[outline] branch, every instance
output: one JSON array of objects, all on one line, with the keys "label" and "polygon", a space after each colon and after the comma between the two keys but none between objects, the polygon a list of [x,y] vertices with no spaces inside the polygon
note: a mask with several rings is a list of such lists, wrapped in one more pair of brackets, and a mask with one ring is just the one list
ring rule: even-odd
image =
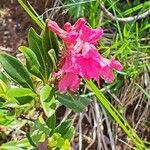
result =
[{"label": "branch", "polygon": [[103,12],[106,16],[108,18],[114,21],[123,22],[128,22],[136,20],[139,20],[144,18],[150,15],[150,9],[145,12],[141,14],[129,17],[119,18],[120,17],[115,17],[112,13],[107,10],[103,4],[100,5],[100,6]]}]

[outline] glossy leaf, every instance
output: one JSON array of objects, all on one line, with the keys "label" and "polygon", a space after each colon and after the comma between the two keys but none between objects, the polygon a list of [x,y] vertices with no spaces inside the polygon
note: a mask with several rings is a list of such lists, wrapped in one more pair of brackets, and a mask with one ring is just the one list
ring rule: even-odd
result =
[{"label": "glossy leaf", "polygon": [[43,118],[42,117],[41,115],[38,119],[38,121],[37,119],[34,123],[34,126],[32,127],[30,131],[29,136],[30,137],[32,142],[37,145],[44,133],[45,136],[49,136],[49,135],[51,131],[51,130],[46,124]]},{"label": "glossy leaf", "polygon": [[9,82],[8,77],[6,77],[6,75],[2,72],[0,72],[0,80],[2,80],[9,88],[10,84],[10,80]]},{"label": "glossy leaf", "polygon": [[38,60],[36,55],[35,54],[30,48],[24,46],[20,46],[22,47],[19,47],[19,49],[24,55],[26,59],[26,62],[28,70],[34,75],[38,77],[43,80],[44,80],[44,78],[41,72],[42,71],[41,66]]},{"label": "glossy leaf", "polygon": [[70,140],[72,138],[74,131],[74,129],[72,125],[72,121],[68,119],[68,120],[65,121],[60,124],[55,128],[54,132],[56,133],[60,133],[63,138]]},{"label": "glossy leaf", "polygon": [[49,31],[47,26],[46,25],[45,30],[42,37],[42,41],[43,49],[45,49],[46,53],[47,51],[47,54],[50,49],[54,49],[56,56],[58,59],[59,50],[59,46],[57,37],[53,32]]},{"label": "glossy leaf", "polygon": [[56,126],[56,115],[54,114],[46,120],[46,124],[50,129],[54,130]]},{"label": "glossy leaf", "polygon": [[13,89],[9,89],[6,94],[7,94],[8,99],[11,101],[16,101],[19,105],[23,105],[29,103],[34,99],[36,95],[32,90],[25,88],[11,88]]},{"label": "glossy leaf", "polygon": [[57,99],[61,104],[66,106],[66,107],[71,109],[75,112],[82,112],[85,108],[90,102],[90,99],[78,96],[75,96],[71,94],[65,95],[57,93]]},{"label": "glossy leaf", "polygon": [[37,34],[33,28],[30,28],[29,32],[28,33],[28,37],[29,47],[35,54],[42,68],[40,69],[42,69],[41,72],[45,78],[45,80],[48,80],[48,77],[50,73],[51,68],[52,70],[51,66],[51,63],[48,57],[49,57],[48,54],[49,53],[46,53],[43,49],[42,45],[42,41],[41,37]]},{"label": "glossy leaf", "polygon": [[0,56],[0,62],[5,70],[9,76],[22,86],[22,87],[29,88],[33,89],[33,86],[31,78],[29,73],[25,67],[20,63],[22,62],[19,62],[16,58],[5,53],[1,53]]},{"label": "glossy leaf", "polygon": [[54,89],[48,85],[44,86],[40,92],[40,99],[42,106],[43,109],[47,117],[49,117],[53,115],[55,111],[54,107],[53,107],[55,102],[54,93]]}]

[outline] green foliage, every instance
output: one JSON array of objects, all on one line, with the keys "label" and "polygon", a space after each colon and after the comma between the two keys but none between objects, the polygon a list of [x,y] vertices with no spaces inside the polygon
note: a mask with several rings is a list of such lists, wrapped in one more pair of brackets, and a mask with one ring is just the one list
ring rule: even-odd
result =
[{"label": "green foliage", "polygon": [[55,112],[55,100],[54,93],[54,89],[48,85],[45,85],[41,90],[40,94],[40,98],[41,104],[45,113],[47,117],[51,117]]},{"label": "green foliage", "polygon": [[23,105],[29,103],[34,99],[36,95],[32,90],[25,88],[12,88],[8,90],[6,94],[7,99],[11,101],[15,101],[18,103],[16,104]]},{"label": "green foliage", "polygon": [[42,36],[42,44],[43,48],[46,52],[47,53],[53,49],[55,53],[56,58],[58,58],[59,52],[59,45],[57,36],[52,32],[48,30],[48,28],[46,25],[44,32]]},{"label": "green foliage", "polygon": [[62,95],[64,94],[57,93],[57,100],[62,104],[67,107],[71,109],[75,112],[82,112],[87,105],[91,102],[91,100],[87,98],[79,96],[80,95],[74,95],[70,93],[66,94],[68,95]]},{"label": "green foliage", "polygon": [[33,51],[29,48],[24,46],[20,46],[22,47],[19,47],[19,49],[24,55],[26,59],[26,65],[28,69],[30,72],[31,73],[37,77],[38,77],[43,80],[44,80],[44,78],[41,71],[42,71],[42,66],[41,66],[39,61],[38,61],[37,57]]},{"label": "green foliage", "polygon": [[[70,141],[74,133],[74,129],[70,120],[67,120],[59,124],[56,123],[56,117],[55,113],[58,103],[55,99],[55,91],[54,86],[51,82],[51,73],[55,70],[59,52],[59,45],[57,37],[51,32],[49,31],[46,25],[39,36],[32,27],[28,33],[28,37],[29,47],[21,46],[19,48],[20,52],[22,52],[26,60],[26,65],[24,65],[18,60],[14,57],[8,54],[4,53],[0,53],[0,62],[4,70],[4,71],[0,73],[0,124],[6,128],[13,127],[17,122],[18,118],[23,117],[30,113],[30,111],[33,111],[33,108],[38,109],[42,109],[42,114],[44,114],[43,118],[40,112],[39,116],[40,115],[36,121],[29,121],[22,119],[23,124],[18,124],[20,128],[26,123],[31,127],[30,132],[26,133],[26,138],[24,138],[20,141],[11,141],[1,145],[0,149],[8,150],[13,148],[18,150],[29,149],[35,149],[43,147],[51,147],[50,143],[52,144],[52,148],[62,148],[67,150],[70,145]],[[27,11],[29,9],[20,1],[19,1]],[[7,75],[5,76],[6,72],[11,78],[9,82]],[[12,80],[16,82],[14,86]],[[38,26],[41,26],[42,21]],[[49,142],[54,140],[54,143]],[[34,14],[30,15],[34,18],[33,15]]]},{"label": "green foliage", "polygon": [[33,89],[33,85],[30,74],[29,73],[25,67],[14,57],[4,53],[1,53],[0,56],[0,62],[5,70],[12,79],[13,79],[23,87],[28,88],[29,88]]},{"label": "green foliage", "polygon": [[80,17],[86,17],[87,19],[87,20],[92,27],[96,27],[97,25],[98,20],[100,16],[100,11],[98,10],[99,8],[100,1],[92,0],[66,0],[64,4],[64,8],[66,5],[66,8],[68,11],[70,15],[71,16],[75,19],[79,18]]},{"label": "green foliage", "polygon": [[[18,0],[19,4],[22,6],[23,9],[28,13],[29,16],[30,16],[32,19],[40,28],[44,30],[45,25],[42,19],[40,19],[40,17],[37,15],[37,13],[35,13],[35,11],[32,9],[32,7],[30,7],[31,5],[29,5],[29,7],[28,6],[26,6],[26,4],[24,4],[22,0]],[[30,7],[30,8],[29,7]]]},{"label": "green foliage", "polygon": [[65,139],[60,136],[62,135],[58,133],[54,133],[55,134],[51,135],[53,136],[48,139],[48,148],[53,149],[53,148],[63,150],[68,150],[70,146],[70,144],[68,140],[69,139]]},{"label": "green foliage", "polygon": [[71,120],[67,120],[65,121],[60,124],[55,128],[54,132],[61,134],[62,137],[66,139],[71,140],[72,137],[74,132],[74,129],[72,125],[72,121]]},{"label": "green foliage", "polygon": [[0,147],[1,150],[14,150],[12,149],[19,150],[27,150],[25,149],[30,147],[30,144],[29,144],[27,139],[24,139],[20,141],[15,142],[17,141],[11,141],[7,143],[6,143],[1,146]]},{"label": "green foliage", "polygon": [[85,16],[85,10],[86,8],[84,7],[88,6],[84,3],[86,1],[84,0],[77,0],[71,1],[73,0],[69,0],[67,1],[66,1],[65,5],[68,5],[69,14],[75,19],[77,19],[77,18]]},{"label": "green foliage", "polygon": [[8,110],[2,109],[0,109],[0,125],[2,125],[6,126],[15,120],[15,114],[12,112]]},{"label": "green foliage", "polygon": [[87,84],[91,89],[94,93],[97,98],[98,102],[103,105],[103,106],[113,118],[119,125],[128,136],[133,142],[138,149],[141,150],[145,149],[146,147],[142,139],[140,139],[140,138],[128,123],[120,114],[113,106],[109,101],[96,86],[92,81],[85,80]]},{"label": "green foliage", "polygon": [[39,62],[41,66],[41,70],[40,70],[44,77],[46,81],[44,82],[47,82],[49,74],[50,74],[51,65],[50,63],[50,59],[48,59],[48,53],[45,53],[47,52],[43,49],[42,44],[42,38],[36,33],[34,29],[31,28],[29,31],[28,36],[29,48],[34,52],[37,57],[37,59]]}]

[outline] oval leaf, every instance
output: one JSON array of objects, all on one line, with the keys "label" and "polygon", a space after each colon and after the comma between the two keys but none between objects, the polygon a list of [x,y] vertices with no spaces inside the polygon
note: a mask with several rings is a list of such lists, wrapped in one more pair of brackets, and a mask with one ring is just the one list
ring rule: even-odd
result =
[{"label": "oval leaf", "polygon": [[54,92],[53,88],[48,85],[47,85],[43,87],[40,93],[40,98],[41,104],[46,115],[48,117],[52,116],[54,114],[55,110],[53,107],[54,102],[55,104]]},{"label": "oval leaf", "polygon": [[56,57],[58,58],[59,52],[59,46],[57,37],[53,32],[49,31],[47,26],[46,25],[42,38],[42,42],[43,48],[46,52],[47,54],[50,49],[54,49],[55,53],[56,53]]},{"label": "oval leaf", "polygon": [[9,100],[12,101],[16,101],[19,105],[23,105],[29,103],[34,99],[36,95],[32,90],[25,88],[12,88],[14,89],[9,89],[6,94]]},{"label": "oval leaf", "polygon": [[0,62],[7,73],[7,74],[19,84],[23,87],[29,88],[33,89],[33,86],[31,78],[29,73],[26,69],[16,58],[5,53],[1,53],[0,56]]},{"label": "oval leaf", "polygon": [[42,71],[41,66],[38,60],[36,55],[35,54],[31,49],[24,46],[22,46],[18,48],[24,55],[26,59],[26,62],[28,70],[34,75],[43,80],[44,80],[44,78],[42,74],[41,73],[41,69]]},{"label": "oval leaf", "polygon": [[72,109],[74,112],[82,112],[85,108],[91,101],[90,99],[78,96],[70,95],[72,94],[65,95],[57,93],[57,99],[60,103],[68,108]]},{"label": "oval leaf", "polygon": [[43,49],[42,45],[42,41],[41,37],[37,34],[33,28],[31,28],[28,33],[28,40],[30,49],[34,52],[37,57],[38,60],[42,68],[42,71],[41,71],[47,81],[48,78],[50,73],[51,65],[49,58],[48,53],[46,55],[46,53]]},{"label": "oval leaf", "polygon": [[70,140],[72,138],[74,131],[73,125],[72,124],[72,120],[68,119],[69,120],[66,120],[60,124],[55,128],[54,133],[60,133],[63,138]]}]

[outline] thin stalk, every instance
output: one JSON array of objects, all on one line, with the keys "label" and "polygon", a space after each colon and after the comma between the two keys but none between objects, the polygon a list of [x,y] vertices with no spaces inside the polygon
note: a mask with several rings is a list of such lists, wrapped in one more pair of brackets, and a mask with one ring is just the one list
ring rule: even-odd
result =
[{"label": "thin stalk", "polygon": [[37,18],[35,14],[27,7],[25,3],[24,4],[22,0],[18,0],[18,2],[27,13],[38,26],[43,30],[44,30],[45,26],[45,24],[41,22],[42,21],[38,19],[40,18]]}]

